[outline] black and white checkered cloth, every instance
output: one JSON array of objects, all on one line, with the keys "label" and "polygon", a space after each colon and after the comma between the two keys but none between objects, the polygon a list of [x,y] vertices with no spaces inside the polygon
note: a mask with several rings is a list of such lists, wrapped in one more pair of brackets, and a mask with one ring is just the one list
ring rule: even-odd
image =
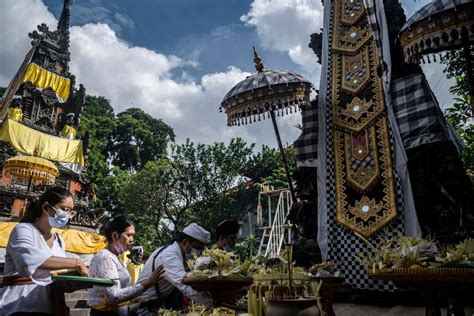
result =
[{"label": "black and white checkered cloth", "polygon": [[421,145],[439,141],[450,141],[447,125],[437,101],[428,84],[423,74],[415,74],[395,80],[392,84],[392,101],[393,111],[395,115],[405,150]]},{"label": "black and white checkered cloth", "polygon": [[351,170],[355,171],[359,169],[359,168],[374,167],[375,163],[372,156],[370,155],[366,155],[368,156],[364,158],[366,159],[361,160],[351,157],[350,163],[351,169]]},{"label": "black and white checkered cloth", "polygon": [[474,3],[474,0],[433,0],[433,2],[429,3],[413,14],[400,30],[400,33],[411,26],[413,24],[424,19],[429,17],[433,15],[447,10],[454,9],[459,6],[471,3]]},{"label": "black and white checkered cloth", "polygon": [[376,14],[377,10],[376,5],[376,1],[372,0],[363,0],[367,16],[368,21],[371,27],[373,32],[374,38],[379,54],[380,54],[382,46],[380,25],[378,22]]},{"label": "black and white checkered cloth", "polygon": [[312,101],[310,106],[305,106],[301,107],[302,113],[302,132],[301,134],[294,143],[295,150],[296,154],[296,160],[298,167],[317,167],[317,158],[318,136],[318,113],[317,100]]}]

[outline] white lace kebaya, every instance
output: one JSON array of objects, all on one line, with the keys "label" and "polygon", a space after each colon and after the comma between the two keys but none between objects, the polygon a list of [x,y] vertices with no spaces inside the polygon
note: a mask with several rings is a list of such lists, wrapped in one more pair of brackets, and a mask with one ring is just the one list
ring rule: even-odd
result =
[{"label": "white lace kebaya", "polygon": [[[135,298],[144,292],[144,288],[141,284],[131,285],[131,277],[125,265],[121,262],[117,256],[108,250],[104,249],[97,253],[92,260],[89,269],[91,277],[95,277],[107,279],[113,279],[116,283],[111,287],[105,287],[95,286],[88,290],[89,306],[102,310],[106,306],[110,307],[115,306]],[[125,306],[118,308],[118,313],[125,315],[127,314],[127,307]]]}]

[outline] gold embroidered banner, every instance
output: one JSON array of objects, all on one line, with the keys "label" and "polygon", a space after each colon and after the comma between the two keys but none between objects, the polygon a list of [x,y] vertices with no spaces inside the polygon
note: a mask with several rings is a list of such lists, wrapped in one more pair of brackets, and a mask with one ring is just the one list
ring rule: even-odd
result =
[{"label": "gold embroidered banner", "polygon": [[382,83],[377,71],[380,62],[372,30],[368,22],[365,9],[361,0],[334,1],[334,10],[332,46],[332,105],[335,174],[336,178],[336,217],[339,223],[368,238],[397,216],[396,196],[389,128],[386,116],[386,108]]}]

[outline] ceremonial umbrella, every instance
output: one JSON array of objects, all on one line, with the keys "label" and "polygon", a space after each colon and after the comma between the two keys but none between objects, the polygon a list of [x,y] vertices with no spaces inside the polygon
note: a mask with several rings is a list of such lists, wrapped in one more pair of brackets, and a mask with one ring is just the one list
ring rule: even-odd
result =
[{"label": "ceremonial umbrella", "polygon": [[284,165],[289,187],[293,200],[296,201],[296,198],[278,128],[275,117],[275,112],[278,116],[298,111],[301,106],[310,105],[309,95],[310,96],[311,83],[306,79],[300,75],[290,71],[266,70],[254,47],[254,60],[257,73],[248,77],[234,86],[226,95],[221,103],[220,108],[224,110],[227,115],[227,125],[231,126],[247,124],[265,119],[266,114],[271,118],[280,151]]},{"label": "ceremonial umbrella", "polygon": [[6,174],[16,178],[29,179],[26,195],[24,207],[20,216],[22,216],[26,207],[27,202],[33,180],[37,181],[38,180],[45,182],[47,184],[53,184],[57,175],[59,175],[59,171],[55,164],[46,159],[32,156],[17,156],[5,160],[3,164],[3,169]]},{"label": "ceremonial umbrella", "polygon": [[471,47],[474,43],[474,0],[433,0],[432,2],[424,6],[411,17],[400,30],[400,42],[404,52],[406,62],[415,63],[426,62],[430,62],[429,54],[433,54],[433,60],[436,61],[436,53],[463,48],[464,57],[466,62],[467,79],[469,87],[469,92],[472,111],[474,112],[474,96],[473,59]]}]

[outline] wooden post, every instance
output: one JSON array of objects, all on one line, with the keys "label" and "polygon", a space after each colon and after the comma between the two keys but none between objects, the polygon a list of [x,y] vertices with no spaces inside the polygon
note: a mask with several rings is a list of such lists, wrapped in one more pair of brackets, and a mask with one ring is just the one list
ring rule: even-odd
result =
[{"label": "wooden post", "polygon": [[29,195],[32,182],[32,176],[30,176],[26,193],[25,202],[23,208],[20,213],[20,218],[23,218],[25,214],[28,202],[28,195]]},{"label": "wooden post", "polygon": [[287,178],[288,184],[292,199],[292,202],[295,203],[296,201],[296,197],[288,166],[284,150],[282,144],[278,127],[276,122],[275,115],[273,110],[271,110],[270,113],[274,129],[278,144],[280,152],[283,162],[285,171]]}]

